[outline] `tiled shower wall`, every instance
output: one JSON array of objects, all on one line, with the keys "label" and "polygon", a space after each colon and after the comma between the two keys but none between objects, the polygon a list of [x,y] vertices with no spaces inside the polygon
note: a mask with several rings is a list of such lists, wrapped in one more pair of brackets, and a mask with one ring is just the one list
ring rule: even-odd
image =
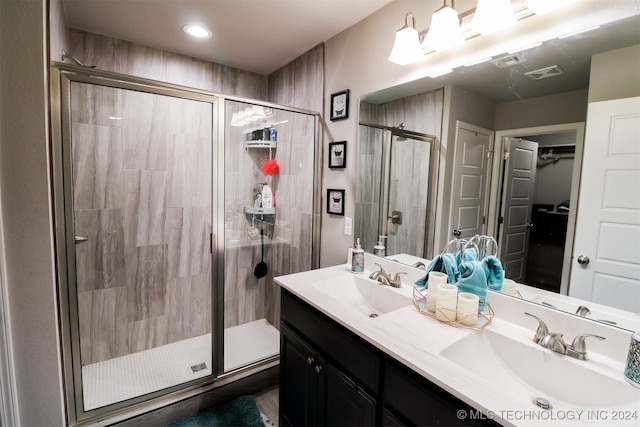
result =
[{"label": "tiled shower wall", "polygon": [[[193,87],[223,94],[259,99],[314,111],[323,111],[323,65],[324,46],[320,45],[267,77],[221,65],[78,30],[69,30],[68,45],[64,49],[89,65],[94,65],[100,69]],[[278,325],[279,311],[279,292],[272,280],[273,276],[308,269],[312,242],[299,238],[311,226],[312,208],[308,202],[291,212],[283,211],[288,195],[304,194],[313,184],[303,183],[297,177],[282,173],[278,201],[278,223],[267,238],[278,239],[278,244],[265,244],[265,258],[269,263],[269,274],[258,287],[252,271],[259,254],[257,246],[229,252],[225,260],[225,310],[228,314],[225,318],[225,326],[265,317],[274,325]],[[102,306],[99,297],[87,294],[81,303],[80,310],[86,316],[91,312],[89,300],[97,299],[93,307],[101,307],[97,314],[110,319],[121,315],[122,306],[113,302]],[[134,351],[161,344],[163,339],[150,331],[127,345]],[[292,121],[291,135],[305,135],[295,140],[297,145],[309,139],[313,132],[308,125]],[[163,295],[165,302],[176,304],[189,298],[183,292]],[[298,156],[289,152],[283,144],[276,157],[281,163]],[[312,143],[294,146],[306,154],[313,154]],[[210,309],[199,306],[201,299],[190,309],[210,313]],[[114,332],[106,332],[119,342]],[[156,324],[165,321],[157,319]],[[167,325],[159,325],[160,330]]]},{"label": "tiled shower wall", "polygon": [[212,104],[82,83],[71,83],[72,156],[74,193],[75,234],[88,237],[86,242],[76,244],[76,264],[82,363],[86,365],[200,335],[210,332],[210,288],[211,274],[209,248],[211,189]]},{"label": "tiled shower wall", "polygon": [[[390,225],[389,232],[390,237],[387,245],[389,253],[421,254],[424,247],[425,223],[428,214],[426,206],[427,191],[421,191],[419,196],[402,190],[421,184],[426,187],[429,177],[428,147],[423,143],[408,139],[393,144],[392,160],[404,166],[392,168],[390,187],[390,210],[400,210],[403,214],[403,225]],[[359,131],[358,164],[356,212],[356,230],[365,250],[372,251],[377,240],[382,166],[382,130],[360,126]],[[383,104],[377,105],[362,102],[360,109],[360,121],[392,127],[397,127],[404,123],[404,129],[434,136],[439,140],[442,132],[443,94],[442,89],[403,98]]]},{"label": "tiled shower wall", "polygon": [[[274,276],[312,269],[312,238],[314,147],[314,116],[305,114],[274,109],[270,121],[277,124],[277,148],[271,150],[271,155],[280,165],[279,173],[272,176],[266,176],[259,170],[263,160],[269,156],[269,148],[245,148],[244,144],[246,128],[228,127],[226,132],[225,163],[225,210],[226,226],[225,269],[225,328],[255,320],[265,318],[278,328],[279,310],[278,287],[272,282]],[[275,193],[276,211],[272,222],[263,221],[261,217],[245,217],[244,207],[252,205],[253,187],[266,181]],[[261,261],[261,242],[258,229],[264,232],[265,250],[264,259],[270,271],[265,278],[257,279],[253,273],[256,264]],[[227,100],[227,118],[233,112],[246,108],[247,104]]]}]

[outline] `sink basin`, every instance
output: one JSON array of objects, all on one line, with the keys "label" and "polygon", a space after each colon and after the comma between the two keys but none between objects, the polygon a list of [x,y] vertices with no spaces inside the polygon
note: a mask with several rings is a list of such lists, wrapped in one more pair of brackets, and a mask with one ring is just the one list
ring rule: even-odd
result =
[{"label": "sink basin", "polygon": [[381,284],[371,279],[353,274],[354,275],[338,280],[325,281],[314,284],[314,285],[340,302],[349,305],[352,310],[370,317],[375,317],[402,308],[406,307],[412,303],[412,298],[409,291],[393,288]]},{"label": "sink basin", "polygon": [[482,377],[485,381],[497,385],[505,390],[522,390],[532,399],[536,397],[544,397],[554,406],[566,406],[582,408],[600,408],[621,406],[640,401],[640,390],[625,382],[621,371],[618,379],[589,368],[590,361],[580,361],[554,353],[530,341],[523,342],[488,329],[470,334],[441,351],[441,355],[465,369],[469,370]]}]

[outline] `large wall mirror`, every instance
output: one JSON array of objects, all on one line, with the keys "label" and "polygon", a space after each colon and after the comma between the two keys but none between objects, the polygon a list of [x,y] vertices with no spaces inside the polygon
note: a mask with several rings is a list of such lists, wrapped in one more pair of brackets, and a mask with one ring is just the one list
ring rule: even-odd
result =
[{"label": "large wall mirror", "polygon": [[[386,256],[409,265],[432,258],[452,238],[488,234],[500,241],[500,254],[507,276],[526,285],[523,296],[531,301],[575,313],[581,304],[589,307],[588,317],[630,330],[640,330],[640,288],[628,288],[617,297],[588,298],[571,288],[571,269],[575,267],[576,217],[580,180],[589,170],[581,170],[587,108],[595,86],[591,74],[592,56],[640,45],[640,16],[636,16],[572,37],[552,40],[532,49],[471,66],[458,68],[444,76],[419,80],[366,95],[360,98],[359,155],[356,190],[362,197],[356,210],[355,227],[366,244],[363,248],[370,251],[381,233],[393,234],[393,209],[372,209],[365,201],[375,202],[373,194],[384,194],[385,153],[382,146],[374,148],[374,134],[382,140],[384,132],[413,131],[432,137],[420,167],[404,162],[405,169],[412,168],[413,179],[393,189],[395,199],[418,200],[424,190],[429,201],[423,214],[403,215],[404,224],[418,222],[411,232],[424,234],[421,239],[406,239],[411,245],[388,245]],[[528,193],[524,218],[517,220],[508,216],[516,200],[509,199],[514,181],[522,182],[521,170],[527,170]],[[366,160],[380,155],[378,171]],[[508,244],[515,241],[522,250],[513,251]],[[516,221],[527,230],[509,228]],[[599,91],[606,90],[606,83],[599,81]],[[505,151],[512,158],[509,163],[503,159]],[[519,241],[509,236],[525,236]]]}]

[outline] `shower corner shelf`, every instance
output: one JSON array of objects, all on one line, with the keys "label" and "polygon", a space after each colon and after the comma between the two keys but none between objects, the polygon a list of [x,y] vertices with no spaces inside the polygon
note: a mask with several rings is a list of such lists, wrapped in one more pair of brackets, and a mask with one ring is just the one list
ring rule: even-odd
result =
[{"label": "shower corner shelf", "polygon": [[263,140],[250,140],[245,142],[245,148],[277,148],[277,141]]},{"label": "shower corner shelf", "polygon": [[244,207],[244,213],[247,220],[251,225],[255,219],[273,224],[275,223],[275,216],[276,208],[264,208]]}]

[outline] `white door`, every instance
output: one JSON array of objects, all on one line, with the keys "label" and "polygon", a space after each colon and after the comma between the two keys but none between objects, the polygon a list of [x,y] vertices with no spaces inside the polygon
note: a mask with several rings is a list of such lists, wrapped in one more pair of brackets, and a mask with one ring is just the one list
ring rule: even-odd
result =
[{"label": "white door", "polygon": [[502,225],[499,240],[499,245],[502,263],[505,270],[505,276],[522,283],[525,277],[531,215],[534,193],[538,143],[517,138],[505,138],[505,149],[508,154],[505,169],[505,174],[503,190],[502,216]]},{"label": "white door", "polygon": [[571,296],[635,312],[640,312],[640,97],[589,103],[583,163],[569,294]]},{"label": "white door", "polygon": [[470,238],[477,234],[485,234],[487,210],[487,195],[492,148],[493,142],[493,131],[459,122],[455,147],[454,181],[453,188],[451,231],[450,238]]}]

